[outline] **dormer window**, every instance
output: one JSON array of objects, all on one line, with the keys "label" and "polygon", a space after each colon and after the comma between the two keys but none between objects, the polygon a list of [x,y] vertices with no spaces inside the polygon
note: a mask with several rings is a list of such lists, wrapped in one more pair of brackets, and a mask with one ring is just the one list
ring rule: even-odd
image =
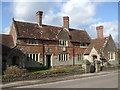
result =
[{"label": "dormer window", "polygon": [[85,43],[81,43],[80,46],[81,48],[85,48],[89,45]]},{"label": "dormer window", "polygon": [[68,41],[64,40],[59,40],[59,45],[62,46],[68,46]]},{"label": "dormer window", "polygon": [[38,40],[28,40],[27,43],[30,44],[38,44]]}]

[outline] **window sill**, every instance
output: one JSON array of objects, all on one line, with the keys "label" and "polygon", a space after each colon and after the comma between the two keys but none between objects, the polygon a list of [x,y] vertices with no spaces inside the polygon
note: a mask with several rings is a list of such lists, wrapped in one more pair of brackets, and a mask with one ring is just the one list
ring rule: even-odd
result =
[{"label": "window sill", "polygon": [[87,48],[87,46],[80,46],[80,48]]},{"label": "window sill", "polygon": [[29,45],[40,45],[38,44],[26,44]]},{"label": "window sill", "polygon": [[108,61],[115,61],[115,59],[111,59]]}]

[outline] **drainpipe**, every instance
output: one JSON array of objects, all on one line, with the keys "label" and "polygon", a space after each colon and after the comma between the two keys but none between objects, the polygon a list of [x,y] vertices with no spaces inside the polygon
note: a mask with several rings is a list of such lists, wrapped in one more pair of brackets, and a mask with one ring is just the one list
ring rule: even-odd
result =
[{"label": "drainpipe", "polygon": [[44,53],[45,49],[44,45],[44,41],[42,39],[43,47],[42,51],[43,63],[43,67],[45,64]]},{"label": "drainpipe", "polygon": [[74,45],[73,46],[73,67],[75,64],[75,56]]}]

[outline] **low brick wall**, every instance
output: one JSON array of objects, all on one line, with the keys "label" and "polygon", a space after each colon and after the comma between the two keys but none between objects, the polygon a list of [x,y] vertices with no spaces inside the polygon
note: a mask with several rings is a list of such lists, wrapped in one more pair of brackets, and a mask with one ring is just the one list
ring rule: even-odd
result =
[{"label": "low brick wall", "polygon": [[46,72],[32,73],[27,73],[19,75],[3,75],[2,77],[2,81],[3,83],[7,83],[17,81],[31,80],[35,80],[36,79],[37,80],[43,78],[50,77],[54,77],[68,75],[81,74],[85,73],[84,69],[82,69],[78,70],[66,71],[57,73],[53,72]]}]

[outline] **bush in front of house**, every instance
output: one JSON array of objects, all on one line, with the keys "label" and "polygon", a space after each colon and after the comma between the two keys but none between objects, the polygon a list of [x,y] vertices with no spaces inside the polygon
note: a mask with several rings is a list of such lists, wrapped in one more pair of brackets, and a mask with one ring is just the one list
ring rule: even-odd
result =
[{"label": "bush in front of house", "polygon": [[107,66],[111,66],[111,63],[109,62],[106,63]]},{"label": "bush in front of house", "polygon": [[5,75],[7,75],[14,74],[12,75],[18,74],[22,74],[27,73],[27,70],[26,69],[22,69],[17,66],[11,66],[7,68],[4,72]]},{"label": "bush in front of house", "polygon": [[78,72],[81,68],[82,70],[82,67],[77,65],[75,66],[58,66],[54,67],[53,72],[56,73],[61,73],[64,72],[62,73],[66,72],[70,72],[78,70]]},{"label": "bush in front of house", "polygon": [[53,70],[54,73],[60,73],[65,72],[65,71],[64,67],[55,67]]}]

